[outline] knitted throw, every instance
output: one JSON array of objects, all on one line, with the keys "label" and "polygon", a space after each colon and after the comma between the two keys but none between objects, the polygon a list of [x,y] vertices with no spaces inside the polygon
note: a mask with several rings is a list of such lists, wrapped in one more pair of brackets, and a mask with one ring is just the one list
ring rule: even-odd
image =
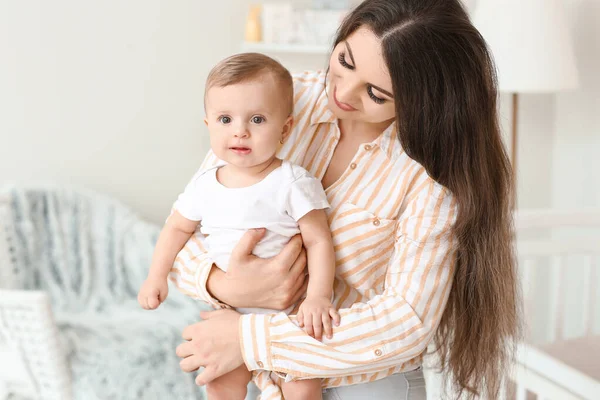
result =
[{"label": "knitted throw", "polygon": [[11,251],[10,269],[0,286],[16,289],[43,290],[50,295],[63,346],[63,353],[71,368],[74,398],[82,400],[125,400],[202,399],[201,389],[194,384],[194,375],[181,372],[174,348],[182,341],[181,332],[186,325],[199,319],[199,311],[207,307],[184,296],[171,285],[168,300],[156,311],[145,311],[136,303],[137,292],[148,271],[159,228],[143,221],[128,208],[111,198],[90,191],[66,187],[6,187],[0,194],[10,202],[9,217],[0,222],[6,233]]}]

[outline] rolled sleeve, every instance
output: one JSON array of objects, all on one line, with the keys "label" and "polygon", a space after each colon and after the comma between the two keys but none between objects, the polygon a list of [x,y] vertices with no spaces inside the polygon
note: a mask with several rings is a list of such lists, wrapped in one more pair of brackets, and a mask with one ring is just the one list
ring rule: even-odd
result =
[{"label": "rolled sleeve", "polygon": [[341,325],[333,328],[333,337],[329,339],[325,337],[319,341],[307,335],[295,322],[295,316],[289,316],[282,313],[262,316],[250,315],[243,316],[240,326],[240,335],[245,363],[250,370],[261,368],[302,378],[328,378],[371,373],[388,369],[407,363],[422,355],[436,330],[448,298],[454,271],[455,257],[454,241],[451,232],[455,220],[456,202],[449,192],[435,182],[431,182],[418,193],[410,195],[413,199],[399,219],[396,230],[396,240],[392,258],[388,264],[384,289],[381,294],[374,296],[367,301],[354,303],[350,308],[340,309]]}]

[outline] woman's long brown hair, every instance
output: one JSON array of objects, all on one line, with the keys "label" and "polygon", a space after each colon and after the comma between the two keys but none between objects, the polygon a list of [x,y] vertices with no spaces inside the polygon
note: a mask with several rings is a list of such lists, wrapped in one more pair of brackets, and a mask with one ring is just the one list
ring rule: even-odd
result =
[{"label": "woman's long brown hair", "polygon": [[455,273],[447,305],[434,339],[442,367],[460,396],[497,399],[502,381],[510,367],[516,341],[520,336],[520,302],[512,237],[512,190],[511,167],[501,139],[497,111],[497,83],[494,63],[483,38],[471,23],[459,0],[366,0],[347,16],[338,31],[335,46],[360,27],[367,27],[382,40],[382,51],[392,79],[399,139],[407,154],[422,165],[430,176],[451,191],[458,203],[458,213],[453,232],[457,240]]}]

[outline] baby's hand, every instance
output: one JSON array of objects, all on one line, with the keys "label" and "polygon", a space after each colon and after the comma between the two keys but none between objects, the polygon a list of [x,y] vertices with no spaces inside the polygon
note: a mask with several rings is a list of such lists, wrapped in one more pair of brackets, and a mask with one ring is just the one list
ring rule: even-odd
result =
[{"label": "baby's hand", "polygon": [[138,302],[145,310],[152,310],[157,308],[167,298],[168,292],[168,286],[167,279],[158,279],[149,277],[143,283],[138,294]]},{"label": "baby's hand", "polygon": [[300,327],[304,327],[307,334],[321,341],[323,330],[328,339],[332,339],[332,327],[331,320],[332,318],[336,326],[338,326],[340,322],[340,318],[339,314],[332,304],[329,298],[325,297],[307,297],[300,306],[297,314],[297,318]]}]

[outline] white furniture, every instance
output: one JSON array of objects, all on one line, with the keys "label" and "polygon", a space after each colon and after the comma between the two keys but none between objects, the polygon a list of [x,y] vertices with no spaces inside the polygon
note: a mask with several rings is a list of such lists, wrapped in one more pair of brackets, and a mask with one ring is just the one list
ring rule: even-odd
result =
[{"label": "white furniture", "polygon": [[54,320],[49,299],[46,293],[38,291],[0,290],[0,399],[4,399],[10,393],[22,398],[57,400],[72,400],[70,372],[63,353],[56,324]]},{"label": "white furniture", "polygon": [[[10,394],[23,398],[58,400],[72,400],[70,373],[62,350],[57,327],[55,323],[48,295],[41,291],[27,291],[17,290],[11,271],[15,266],[12,261],[11,245],[4,224],[0,224],[0,400],[5,399]],[[0,196],[0,222],[6,221],[9,217],[8,197]]]},{"label": "white furniture", "polygon": [[524,298],[524,311],[527,323],[526,333],[527,339],[519,348],[514,376],[517,388],[509,386],[508,393],[516,395],[507,398],[526,399],[527,392],[536,394],[538,399],[600,399],[600,306],[600,298],[598,294],[600,271],[600,210],[580,210],[571,212],[546,210],[548,211],[518,211],[516,221],[519,264]]}]

